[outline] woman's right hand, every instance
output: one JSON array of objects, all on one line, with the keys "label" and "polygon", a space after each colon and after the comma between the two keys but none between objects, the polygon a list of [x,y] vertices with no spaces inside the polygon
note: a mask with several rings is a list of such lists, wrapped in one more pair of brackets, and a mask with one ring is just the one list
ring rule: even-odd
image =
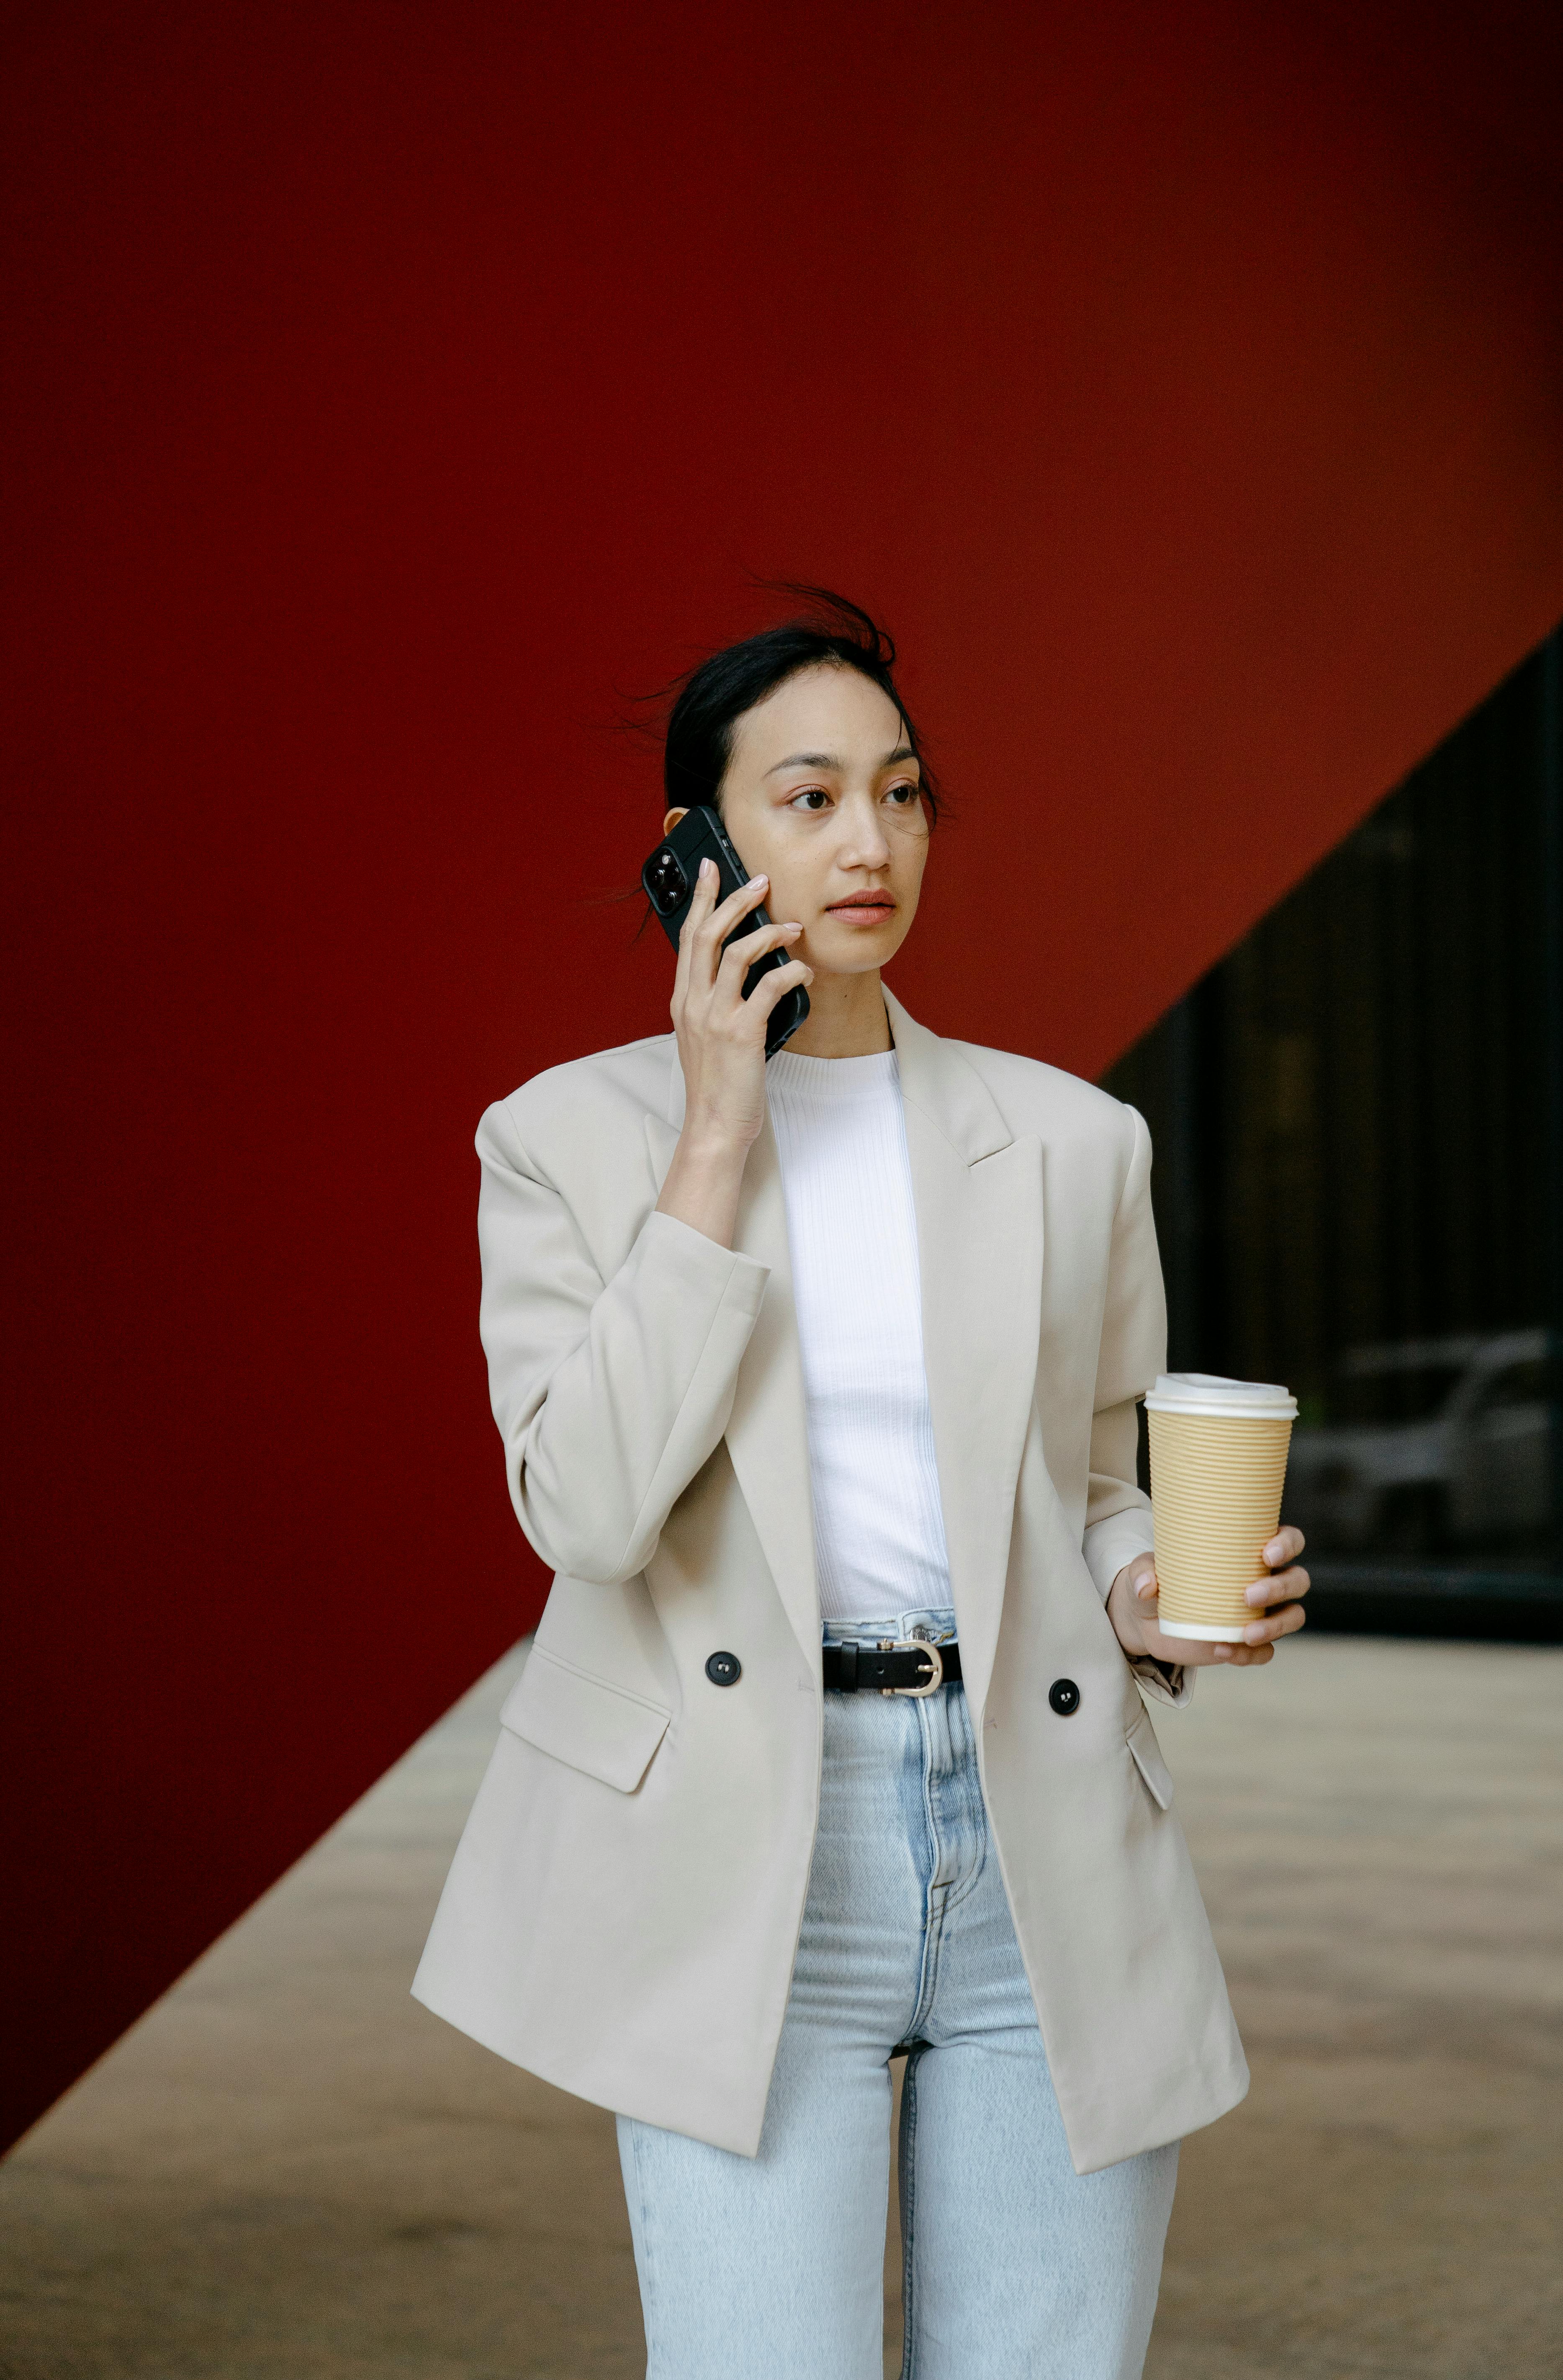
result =
[{"label": "woman's right hand", "polygon": [[718,906],[716,867],[704,860],[680,937],[672,1013],[685,1094],[686,1116],[658,1208],[725,1245],[731,1245],[745,1161],[765,1119],[765,1038],[768,1021],[778,1001],[796,986],[809,983],[813,970],[800,960],[769,972],[745,1002],[741,990],[747,972],[767,952],[791,947],[803,929],[794,922],[758,929],[724,952],[721,945],[744,917],[763,902],[769,880],[757,876]]}]

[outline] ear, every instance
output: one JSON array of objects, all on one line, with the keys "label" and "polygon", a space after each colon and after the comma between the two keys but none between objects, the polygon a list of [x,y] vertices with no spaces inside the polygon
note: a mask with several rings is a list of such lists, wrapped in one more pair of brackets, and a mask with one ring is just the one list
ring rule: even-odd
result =
[{"label": "ear", "polygon": [[674,808],[667,810],[663,821],[663,832],[664,837],[671,833],[679,821],[688,813],[685,808]]}]

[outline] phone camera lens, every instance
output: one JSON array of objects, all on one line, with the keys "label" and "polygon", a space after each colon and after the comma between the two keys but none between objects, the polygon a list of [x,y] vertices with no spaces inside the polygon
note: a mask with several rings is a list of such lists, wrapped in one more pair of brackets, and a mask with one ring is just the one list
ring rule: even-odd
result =
[{"label": "phone camera lens", "polygon": [[686,880],[677,857],[670,851],[664,849],[658,854],[649,866],[646,880],[654,903],[664,911],[672,909],[686,888]]}]

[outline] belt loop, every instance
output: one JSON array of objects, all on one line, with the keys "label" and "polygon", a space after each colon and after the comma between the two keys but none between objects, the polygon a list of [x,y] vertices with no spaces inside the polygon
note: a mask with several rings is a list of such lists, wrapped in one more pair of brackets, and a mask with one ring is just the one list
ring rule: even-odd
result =
[{"label": "belt loop", "polygon": [[859,1646],[856,1641],[845,1641],[839,1645],[840,1670],[840,1690],[847,1692],[855,1692],[859,1688],[857,1672]]}]

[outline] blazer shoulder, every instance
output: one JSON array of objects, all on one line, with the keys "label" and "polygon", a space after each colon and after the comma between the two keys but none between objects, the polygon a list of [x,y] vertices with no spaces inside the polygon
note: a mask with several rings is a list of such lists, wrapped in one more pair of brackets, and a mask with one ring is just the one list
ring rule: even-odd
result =
[{"label": "blazer shoulder", "polygon": [[648,1115],[668,1119],[675,1065],[675,1038],[670,1032],[600,1051],[540,1071],[485,1111],[477,1132],[479,1154],[498,1153],[513,1164],[518,1154],[548,1169],[586,1147],[599,1149],[625,1135],[639,1142]]},{"label": "blazer shoulder", "polygon": [[958,1042],[951,1044],[980,1075],[1012,1131],[1042,1133],[1045,1137],[1069,1139],[1106,1139],[1121,1146],[1126,1158],[1133,1148],[1137,1126],[1144,1128],[1137,1111],[1098,1086],[1043,1061],[979,1045]]}]

